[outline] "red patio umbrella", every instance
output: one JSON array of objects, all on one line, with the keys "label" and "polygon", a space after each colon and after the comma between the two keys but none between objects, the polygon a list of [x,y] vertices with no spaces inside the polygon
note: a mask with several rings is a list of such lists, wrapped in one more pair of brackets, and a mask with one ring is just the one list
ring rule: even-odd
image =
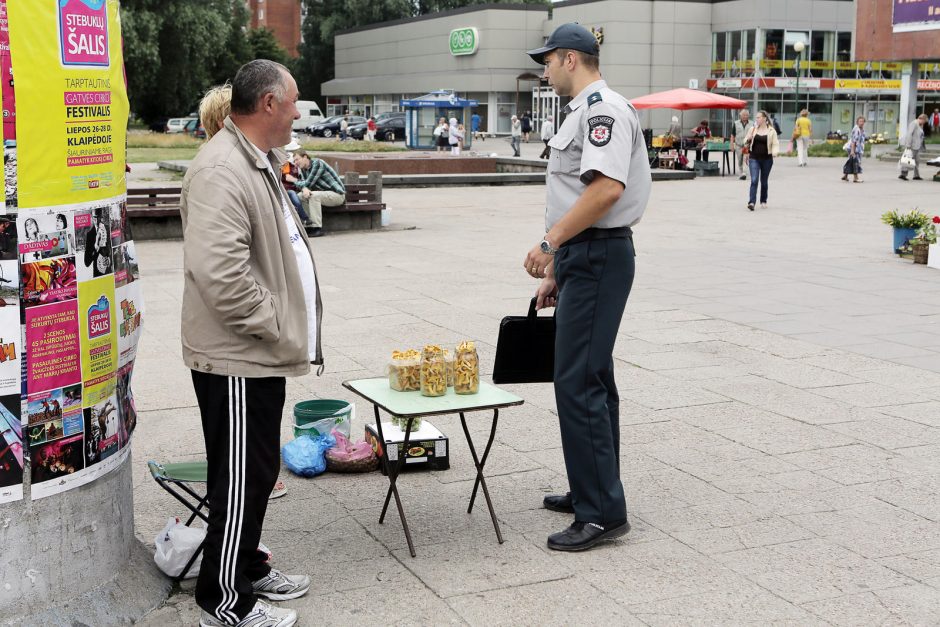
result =
[{"label": "red patio umbrella", "polygon": [[630,100],[636,109],[668,108],[680,110],[699,109],[743,109],[749,104],[745,101],[709,92],[684,88],[675,89],[651,94]]}]

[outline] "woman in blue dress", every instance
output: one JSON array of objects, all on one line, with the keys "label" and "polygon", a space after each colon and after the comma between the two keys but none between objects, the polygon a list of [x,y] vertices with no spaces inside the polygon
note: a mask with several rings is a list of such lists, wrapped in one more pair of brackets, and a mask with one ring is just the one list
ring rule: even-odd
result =
[{"label": "woman in blue dress", "polygon": [[862,171],[861,161],[864,151],[864,147],[867,137],[864,131],[865,118],[862,115],[857,118],[856,124],[846,145],[848,158],[843,168],[843,173],[842,180],[847,182],[849,173],[853,175],[853,182],[860,183],[859,175]]}]

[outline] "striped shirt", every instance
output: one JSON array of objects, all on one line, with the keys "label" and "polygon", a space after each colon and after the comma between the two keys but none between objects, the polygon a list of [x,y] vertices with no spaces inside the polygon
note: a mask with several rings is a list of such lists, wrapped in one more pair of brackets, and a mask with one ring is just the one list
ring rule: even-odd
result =
[{"label": "striped shirt", "polygon": [[301,171],[302,179],[295,184],[298,189],[303,189],[331,191],[345,196],[346,191],[345,186],[339,176],[325,161],[315,158],[311,158],[311,169],[307,172]]}]

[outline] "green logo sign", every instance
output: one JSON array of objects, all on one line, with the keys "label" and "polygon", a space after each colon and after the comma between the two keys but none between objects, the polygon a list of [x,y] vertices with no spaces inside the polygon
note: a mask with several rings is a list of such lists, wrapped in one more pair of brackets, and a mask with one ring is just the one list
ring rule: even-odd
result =
[{"label": "green logo sign", "polygon": [[476,28],[468,27],[451,30],[449,41],[451,54],[455,56],[474,54],[477,51],[479,40],[478,32]]}]

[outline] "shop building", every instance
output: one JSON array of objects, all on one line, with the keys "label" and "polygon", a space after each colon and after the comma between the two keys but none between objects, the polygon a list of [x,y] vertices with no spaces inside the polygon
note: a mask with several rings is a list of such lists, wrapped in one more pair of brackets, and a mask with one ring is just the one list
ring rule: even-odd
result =
[{"label": "shop building", "polygon": [[[865,47],[853,34],[857,5],[848,0],[570,0],[547,7],[539,5],[483,5],[344,31],[336,37],[336,79],[323,84],[328,114],[346,111],[372,114],[401,109],[400,101],[440,89],[454,89],[461,98],[478,100],[483,130],[491,134],[509,133],[509,116],[531,110],[536,120],[559,107],[551,89],[537,82],[542,70],[523,51],[540,46],[557,25],[574,20],[593,30],[600,43],[601,69],[609,85],[629,98],[678,87],[707,89],[749,101],[753,108],[774,113],[782,128],[790,129],[800,109],[808,108],[814,123],[814,136],[819,140],[832,130],[849,130],[858,114],[870,120],[869,130],[896,138],[899,128],[902,75],[912,67],[902,60],[859,60],[855,53]],[[937,63],[921,62],[913,73],[917,109],[932,108],[940,99],[940,54]],[[716,133],[729,134],[731,115],[722,111],[687,111],[683,116],[684,127],[693,128],[701,118],[709,118]],[[643,126],[665,130],[674,110],[648,110],[641,112]],[[453,40],[463,34],[472,47]],[[858,0],[864,2],[884,4],[884,0]]]}]

